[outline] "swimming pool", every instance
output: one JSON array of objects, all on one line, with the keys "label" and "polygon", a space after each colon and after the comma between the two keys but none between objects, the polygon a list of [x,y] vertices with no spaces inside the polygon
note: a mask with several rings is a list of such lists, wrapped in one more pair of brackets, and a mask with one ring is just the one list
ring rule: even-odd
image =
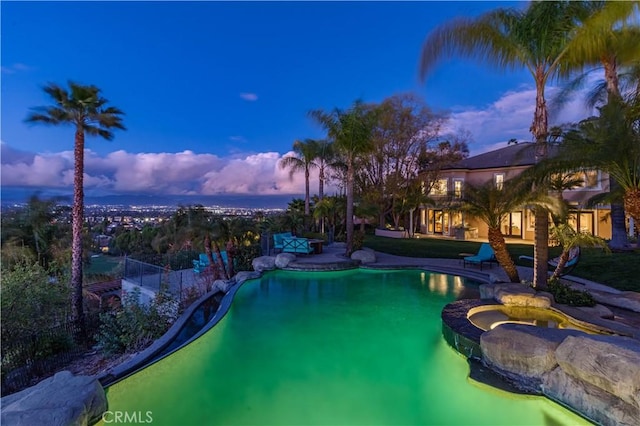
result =
[{"label": "swimming pool", "polygon": [[184,348],[108,388],[109,413],[127,413],[135,421],[152,419],[153,425],[356,425],[389,424],[509,425],[588,424],[585,420],[545,398],[510,394],[468,382],[468,365],[465,359],[447,346],[442,337],[440,314],[444,305],[454,300],[466,288],[463,278],[414,270],[391,271],[354,270],[338,272],[302,272],[272,271],[258,279],[245,282],[238,291],[227,315],[211,330]]}]

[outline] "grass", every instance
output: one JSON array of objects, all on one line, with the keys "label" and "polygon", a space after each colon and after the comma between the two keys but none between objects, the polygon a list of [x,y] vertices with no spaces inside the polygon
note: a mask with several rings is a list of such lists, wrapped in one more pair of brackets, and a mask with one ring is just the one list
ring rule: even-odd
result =
[{"label": "grass", "polygon": [[[570,274],[604,284],[620,290],[640,291],[640,250],[618,253],[605,253],[601,250],[595,249],[583,249],[579,263]],[[459,253],[476,253],[482,243],[476,242],[431,238],[409,239],[396,239],[367,235],[364,242],[365,246],[380,252],[403,256],[431,258],[447,258],[460,259]],[[517,258],[522,255],[533,256],[533,246],[528,244],[508,244],[510,255],[518,265],[532,267],[531,262],[521,261]],[[558,256],[561,248],[553,247],[550,251],[550,257]]]},{"label": "grass", "polygon": [[84,267],[85,283],[91,283],[105,281],[121,276],[121,273],[123,257],[101,255],[98,257],[91,257],[91,264]]}]

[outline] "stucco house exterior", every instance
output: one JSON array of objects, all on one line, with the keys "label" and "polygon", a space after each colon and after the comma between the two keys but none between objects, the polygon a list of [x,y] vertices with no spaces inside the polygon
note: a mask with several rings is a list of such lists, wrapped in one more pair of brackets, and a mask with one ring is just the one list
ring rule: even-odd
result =
[{"label": "stucco house exterior", "polygon": [[[486,223],[450,208],[449,197],[461,198],[465,183],[481,185],[491,180],[498,186],[535,164],[535,143],[519,143],[464,159],[441,170],[436,182],[425,182],[425,188],[432,188],[428,195],[436,204],[421,206],[419,214],[419,233],[464,238],[487,238],[488,231]],[[563,197],[571,205],[569,223],[575,229],[608,239],[611,237],[610,205],[600,205],[595,208],[586,208],[587,200],[598,193],[609,192],[608,174],[595,170],[576,172],[583,181],[582,186],[563,192]],[[521,209],[512,211],[503,221],[501,228],[504,235],[511,238],[534,241],[534,213],[524,205]]]}]

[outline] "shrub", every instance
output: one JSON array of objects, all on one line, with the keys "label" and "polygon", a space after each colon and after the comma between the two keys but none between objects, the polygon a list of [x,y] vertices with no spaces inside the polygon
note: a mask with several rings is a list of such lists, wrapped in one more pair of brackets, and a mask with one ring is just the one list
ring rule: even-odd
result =
[{"label": "shrub", "polygon": [[590,307],[596,305],[596,302],[590,293],[586,291],[578,290],[572,288],[568,285],[556,280],[551,280],[548,285],[548,291],[554,296],[556,303],[565,304],[571,306],[577,306],[575,307],[586,306]]},{"label": "shrub", "polygon": [[125,295],[123,306],[118,310],[100,315],[101,323],[96,339],[100,348],[109,356],[121,353],[139,351],[164,334],[178,316],[178,302],[163,288],[149,305],[141,304],[139,300],[140,294],[138,289]]},{"label": "shrub", "polygon": [[353,250],[361,250],[364,244],[365,233],[361,231],[355,231],[353,235]]}]

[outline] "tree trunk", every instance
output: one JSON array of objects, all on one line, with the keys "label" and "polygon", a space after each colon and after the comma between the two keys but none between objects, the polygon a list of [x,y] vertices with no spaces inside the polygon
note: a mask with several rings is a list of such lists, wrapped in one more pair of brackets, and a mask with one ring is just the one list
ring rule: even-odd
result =
[{"label": "tree trunk", "polygon": [[[625,219],[625,209],[622,202],[616,201],[611,202],[611,212],[612,234],[609,246],[614,249],[623,248],[627,242]],[[607,102],[610,103],[616,99],[620,99],[621,95],[619,89],[619,83],[617,69],[617,62],[615,54],[611,54],[602,56],[601,61],[603,65],[607,94]],[[619,184],[613,177],[609,176],[610,191],[613,192],[619,188]]]},{"label": "tree trunk", "polygon": [[488,230],[488,239],[490,245],[494,251],[497,260],[499,264],[503,269],[512,283],[520,283],[520,278],[517,269],[508,251],[504,237],[498,228],[494,228],[490,227]]},{"label": "tree trunk", "polygon": [[216,258],[218,268],[219,268],[222,279],[228,280],[229,276],[225,268],[225,266],[222,258],[220,249],[216,241],[213,241],[212,243],[215,254],[216,252],[217,260]]},{"label": "tree trunk", "polygon": [[[319,200],[322,201],[324,197],[324,181],[325,177],[324,170],[324,165],[321,165],[319,169]],[[320,219],[320,221],[321,233],[325,234],[325,219],[324,214]]]},{"label": "tree trunk", "polygon": [[559,258],[558,263],[549,281],[553,281],[559,279],[563,271],[565,266],[569,259],[569,249],[564,248]]},{"label": "tree trunk", "polygon": [[549,224],[548,213],[545,209],[538,207],[535,210],[534,258],[534,277],[533,286],[537,289],[546,289],[548,273],[548,228]]},{"label": "tree trunk", "polygon": [[322,164],[319,169],[319,200],[322,201],[324,197],[324,188],[325,172],[324,167]]},{"label": "tree trunk", "polygon": [[226,243],[227,261],[227,272],[229,277],[233,277],[235,275],[234,266],[234,258],[236,253],[236,249],[234,244],[232,240],[230,240]]},{"label": "tree trunk", "polygon": [[211,249],[211,240],[209,234],[210,233],[206,233],[204,240],[204,245],[205,253],[209,261],[209,267],[212,272],[212,277],[214,280],[220,278],[220,272],[216,268]]},{"label": "tree trunk", "polygon": [[72,315],[83,332],[84,330],[83,282],[82,245],[83,213],[84,201],[83,183],[84,161],[84,130],[78,127],[75,134],[74,155],[74,195],[72,211],[72,248],[71,275],[72,297]]},{"label": "tree trunk", "polygon": [[[545,288],[547,283],[548,269],[548,233],[549,221],[547,211],[541,208],[535,208],[534,258],[534,271],[533,284],[534,288]],[[544,94],[545,84],[545,77],[543,67],[537,67],[535,76],[536,84],[536,103],[533,122],[531,127],[531,131],[536,142],[535,151],[535,159],[536,163],[547,157],[548,150],[547,143],[548,121],[546,103]]]},{"label": "tree trunk", "polygon": [[351,158],[349,158],[347,164],[346,194],[346,216],[345,220],[346,224],[346,255],[348,258],[352,254],[353,248],[353,236],[354,232],[353,227],[353,220],[354,184],[354,177],[353,162]]},{"label": "tree trunk", "polygon": [[304,213],[305,211],[305,217],[308,217],[310,214],[310,172],[308,167],[306,167],[305,170],[305,208]]}]

